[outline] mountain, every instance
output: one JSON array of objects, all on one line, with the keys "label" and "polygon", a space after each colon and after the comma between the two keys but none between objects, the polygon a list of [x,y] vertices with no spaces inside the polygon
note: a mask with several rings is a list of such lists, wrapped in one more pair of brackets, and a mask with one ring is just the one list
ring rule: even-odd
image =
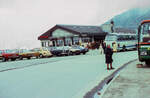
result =
[{"label": "mountain", "polygon": [[150,8],[134,8],[132,9],[131,9],[118,15],[114,17],[110,20],[107,22],[105,23],[110,23],[111,20],[115,21],[114,22],[115,27],[127,28],[132,29],[137,29],[139,24],[140,24],[142,20],[146,20],[150,19]]}]

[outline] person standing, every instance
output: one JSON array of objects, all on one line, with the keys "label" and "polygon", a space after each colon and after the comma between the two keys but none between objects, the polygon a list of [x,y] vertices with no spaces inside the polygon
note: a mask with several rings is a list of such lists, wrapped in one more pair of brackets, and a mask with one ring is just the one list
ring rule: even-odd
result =
[{"label": "person standing", "polygon": [[117,44],[114,43],[113,46],[113,52],[117,52]]},{"label": "person standing", "polygon": [[[111,45],[107,45],[106,49],[105,50],[105,61],[107,65],[107,70],[111,69],[115,69],[112,67],[113,58],[112,60],[113,51],[110,46]],[[109,66],[110,66],[110,67],[109,68]]]}]

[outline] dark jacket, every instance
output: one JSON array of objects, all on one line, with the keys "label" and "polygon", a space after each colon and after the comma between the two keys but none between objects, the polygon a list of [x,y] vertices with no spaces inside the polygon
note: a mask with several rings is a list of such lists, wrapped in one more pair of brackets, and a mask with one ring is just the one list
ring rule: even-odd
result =
[{"label": "dark jacket", "polygon": [[112,63],[113,61],[112,57],[113,53],[113,50],[110,48],[106,48],[105,51],[105,59],[106,61],[104,62],[108,63]]}]

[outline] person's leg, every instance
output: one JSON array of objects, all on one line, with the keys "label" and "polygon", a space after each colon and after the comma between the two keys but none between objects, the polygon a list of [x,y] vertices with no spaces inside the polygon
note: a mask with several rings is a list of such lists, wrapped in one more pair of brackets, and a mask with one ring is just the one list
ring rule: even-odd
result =
[{"label": "person's leg", "polygon": [[110,63],[110,69],[115,69],[112,67],[112,63]]},{"label": "person's leg", "polygon": [[109,70],[109,64],[107,62],[107,70]]}]

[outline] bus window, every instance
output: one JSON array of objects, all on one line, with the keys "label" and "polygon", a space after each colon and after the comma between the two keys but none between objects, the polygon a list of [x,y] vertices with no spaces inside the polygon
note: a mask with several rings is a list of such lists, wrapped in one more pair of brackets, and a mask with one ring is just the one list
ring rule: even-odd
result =
[{"label": "bus window", "polygon": [[140,41],[146,42],[150,42],[150,23],[146,23],[142,25],[141,28],[141,34]]},{"label": "bus window", "polygon": [[126,39],[125,36],[126,35],[119,35],[117,39],[118,41],[122,41]]},{"label": "bus window", "polygon": [[142,33],[145,34],[150,34],[150,23],[145,23],[144,25],[143,23],[142,29]]},{"label": "bus window", "polygon": [[105,39],[107,41],[116,41],[117,40],[117,36],[113,35],[107,35]]}]

